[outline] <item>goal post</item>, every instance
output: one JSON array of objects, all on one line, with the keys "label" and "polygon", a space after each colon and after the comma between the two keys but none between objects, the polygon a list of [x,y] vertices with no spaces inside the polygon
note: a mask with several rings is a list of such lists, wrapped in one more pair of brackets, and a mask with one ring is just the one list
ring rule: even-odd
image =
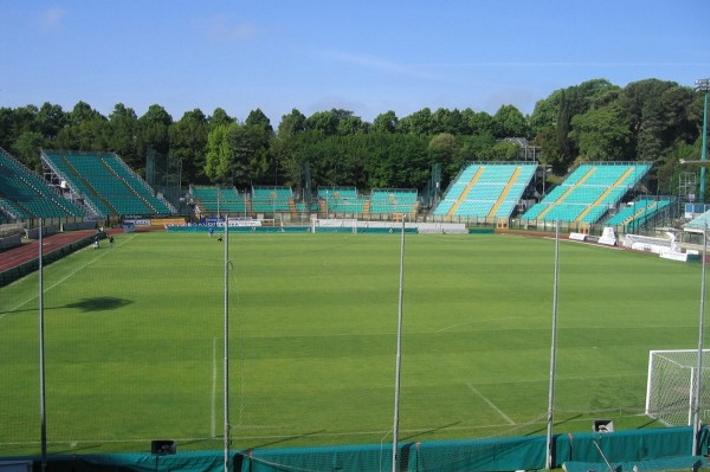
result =
[{"label": "goal post", "polygon": [[[697,362],[697,349],[686,349],[684,350],[653,350],[649,352],[645,414],[667,425],[675,426],[692,424],[693,396],[695,385]],[[710,406],[710,349],[703,351],[703,369],[700,377],[701,387],[699,394],[700,414],[701,421],[707,420],[710,416],[710,410],[706,409]]]}]

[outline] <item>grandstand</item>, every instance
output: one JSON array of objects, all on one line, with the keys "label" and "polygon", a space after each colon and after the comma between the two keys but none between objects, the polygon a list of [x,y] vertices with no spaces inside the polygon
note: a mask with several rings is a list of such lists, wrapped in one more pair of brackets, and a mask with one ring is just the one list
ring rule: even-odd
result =
[{"label": "grandstand", "polygon": [[628,191],[632,189],[651,168],[650,163],[598,163],[586,163],[579,166],[566,178],[562,184],[556,187],[540,202],[532,207],[523,215],[523,219],[530,220],[572,222],[588,224],[593,224],[597,222],[606,214],[609,209],[614,207]]},{"label": "grandstand", "polygon": [[53,189],[41,178],[28,169],[0,147],[0,221],[24,220],[34,218],[48,218],[83,217],[85,213],[83,209],[72,202],[64,198]]},{"label": "grandstand", "polygon": [[537,167],[537,163],[519,163],[481,162],[471,164],[464,168],[449,187],[443,198],[434,211],[435,216],[496,220],[500,218],[509,218],[530,182]]},{"label": "grandstand", "polygon": [[365,204],[366,213],[382,215],[387,214],[404,214],[415,215],[418,207],[418,193],[416,189],[373,189],[371,193],[369,204]]},{"label": "grandstand", "polygon": [[320,209],[322,213],[353,214],[359,214],[363,213],[365,208],[367,199],[358,195],[356,187],[319,187],[318,192],[318,198],[321,202]]},{"label": "grandstand", "polygon": [[671,204],[671,198],[652,199],[646,198],[639,198],[620,209],[617,213],[606,220],[605,225],[610,226],[637,227],[644,224],[657,215]]},{"label": "grandstand", "polygon": [[252,186],[252,212],[257,213],[269,213],[290,212],[295,213],[296,209],[291,187],[283,186]]},{"label": "grandstand", "polygon": [[66,183],[76,198],[83,201],[96,215],[105,217],[116,216],[145,216],[173,214],[175,210],[168,202],[154,194],[153,190],[114,153],[86,152],[70,151],[64,152],[43,150],[41,156],[44,163],[50,170],[54,177]]},{"label": "grandstand", "polygon": [[246,193],[239,193],[235,187],[230,187],[222,188],[215,186],[190,186],[190,193],[196,205],[196,211],[201,214],[213,214],[226,213],[237,214],[244,213],[249,211]]}]

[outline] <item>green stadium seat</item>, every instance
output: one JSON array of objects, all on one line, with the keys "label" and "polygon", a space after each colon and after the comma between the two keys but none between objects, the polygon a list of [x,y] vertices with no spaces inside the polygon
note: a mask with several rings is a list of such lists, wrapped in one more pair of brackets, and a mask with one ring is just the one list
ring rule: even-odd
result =
[{"label": "green stadium seat", "polygon": [[591,224],[597,223],[610,209],[617,205],[621,198],[642,179],[650,169],[650,163],[605,163],[588,163],[580,165],[558,186],[548,193],[542,201],[532,207],[523,215],[523,219],[532,220],[573,222],[578,221],[582,223]]},{"label": "green stadium seat", "polygon": [[10,217],[5,220],[14,219],[78,217],[84,216],[85,212],[81,207],[66,199],[44,181],[40,176],[36,175],[5,151],[0,148],[0,209]]},{"label": "green stadium seat", "polygon": [[114,153],[96,153],[43,151],[42,158],[60,177],[67,181],[72,191],[80,195],[94,212],[102,216],[116,215],[121,216],[152,216],[169,215],[173,213],[168,203],[156,196],[151,188],[139,177]]},{"label": "green stadium seat", "polygon": [[449,187],[444,196],[432,213],[436,216],[449,216],[461,218],[509,218],[530,182],[537,167],[537,163],[507,163],[490,162],[486,163],[475,163],[464,168]]}]

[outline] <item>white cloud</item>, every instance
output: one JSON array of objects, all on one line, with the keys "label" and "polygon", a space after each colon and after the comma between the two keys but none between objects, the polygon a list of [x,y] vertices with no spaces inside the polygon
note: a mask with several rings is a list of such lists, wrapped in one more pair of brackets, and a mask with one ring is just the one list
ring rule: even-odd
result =
[{"label": "white cloud", "polygon": [[59,7],[54,7],[43,10],[40,14],[39,21],[40,26],[43,30],[47,31],[59,29],[62,25],[63,20],[66,14],[65,10]]},{"label": "white cloud", "polygon": [[393,61],[376,56],[367,54],[357,54],[339,51],[327,51],[323,53],[326,58],[340,62],[372,69],[421,79],[440,80],[441,77],[405,64],[401,64]]},{"label": "white cloud", "polygon": [[259,32],[258,28],[253,24],[246,22],[233,22],[223,15],[217,15],[206,21],[206,31],[208,35],[214,39],[227,40],[248,40],[254,38]]}]

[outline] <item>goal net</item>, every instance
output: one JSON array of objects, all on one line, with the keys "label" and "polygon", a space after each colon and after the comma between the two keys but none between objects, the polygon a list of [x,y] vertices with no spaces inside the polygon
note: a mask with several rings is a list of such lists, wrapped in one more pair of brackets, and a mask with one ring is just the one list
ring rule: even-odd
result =
[{"label": "goal net", "polygon": [[[653,350],[649,352],[649,358],[645,414],[668,425],[690,425],[692,421],[692,394],[695,387],[695,374],[697,367],[697,350],[689,349],[687,350]],[[700,404],[700,418],[704,423],[710,416],[710,350],[703,350],[702,369],[699,400]]]}]

